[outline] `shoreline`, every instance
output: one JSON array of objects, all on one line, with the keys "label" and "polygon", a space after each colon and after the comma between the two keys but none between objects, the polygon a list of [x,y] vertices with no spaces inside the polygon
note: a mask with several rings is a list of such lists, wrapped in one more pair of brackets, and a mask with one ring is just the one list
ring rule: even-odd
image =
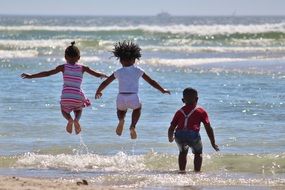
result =
[{"label": "shoreline", "polygon": [[121,188],[118,187],[106,186],[95,184],[83,179],[64,179],[60,178],[58,179],[39,177],[24,177],[8,176],[4,176],[0,175],[0,190],[59,190],[57,189],[64,190],[111,190],[134,189],[149,189],[147,190],[156,189],[165,189],[170,190],[174,189],[181,190],[186,188],[190,190],[235,190],[244,189],[255,190],[259,189],[266,190],[284,190],[284,185],[276,186],[240,185],[215,185],[211,186],[207,185],[203,186],[204,185],[190,186],[175,186],[153,187]]},{"label": "shoreline", "polygon": [[75,179],[71,180],[67,180],[59,178],[60,179],[55,179],[36,177],[25,177],[5,176],[1,176],[0,174],[0,190],[60,190],[71,190],[69,189],[76,190],[119,190],[122,188],[119,188],[108,186],[99,185],[91,183],[85,180]]}]

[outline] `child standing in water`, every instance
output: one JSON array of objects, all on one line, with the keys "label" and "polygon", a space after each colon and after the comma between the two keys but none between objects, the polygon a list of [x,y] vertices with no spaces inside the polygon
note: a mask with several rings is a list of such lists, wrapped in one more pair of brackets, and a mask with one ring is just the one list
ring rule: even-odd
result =
[{"label": "child standing in water", "polygon": [[[189,147],[191,147],[192,151],[194,155],[194,171],[198,173],[201,169],[202,163],[202,145],[201,138],[199,133],[200,127],[200,123],[203,123],[212,146],[216,151],[219,151],[218,145],[215,144],[215,140],[214,133],[209,120],[206,110],[201,107],[197,106],[198,98],[198,93],[195,89],[191,88],[186,88],[183,92],[183,98],[182,100],[185,105],[181,109],[177,111],[172,121],[168,131],[168,138],[170,143],[175,139],[179,149],[179,154],[178,161],[179,165],[180,173],[185,173],[185,170],[187,162],[187,156]],[[173,136],[175,130],[175,137]]]},{"label": "child standing in water", "polygon": [[[24,73],[20,76],[27,79],[47,77],[61,72],[63,73],[63,82],[64,82],[62,91],[60,105],[61,103],[61,112],[64,117],[68,122],[66,127],[66,131],[71,134],[72,133],[73,123],[74,125],[76,134],[80,134],[81,128],[79,121],[82,113],[82,108],[90,105],[90,101],[86,98],[81,88],[81,85],[83,77],[83,73],[86,72],[91,75],[96,77],[107,78],[105,74],[95,71],[86,66],[77,63],[80,58],[80,53],[79,49],[75,46],[75,42],[71,42],[71,45],[66,48],[65,53],[66,64],[59,65],[54,69],[47,71],[39,72],[41,73],[31,74]],[[73,119],[70,112],[74,112],[74,119]]]},{"label": "child standing in water", "polygon": [[96,92],[95,98],[97,99],[102,96],[102,92],[110,83],[116,79],[118,79],[119,85],[119,91],[116,102],[117,106],[117,114],[119,121],[116,131],[117,135],[121,135],[123,130],[124,124],[124,119],[128,108],[133,109],[132,115],[132,119],[130,127],[130,131],[131,139],[136,139],[137,137],[135,128],[138,121],[140,117],[141,111],[141,103],[138,96],[139,82],[139,78],[142,77],[146,81],[152,86],[157,89],[162,93],[170,94],[170,91],[161,87],[157,82],[152,79],[140,68],[134,65],[137,59],[139,60],[141,56],[141,48],[136,44],[129,42],[124,41],[116,43],[112,52],[116,58],[120,60],[122,67],[116,71],[104,81],[101,84],[98,88]]}]

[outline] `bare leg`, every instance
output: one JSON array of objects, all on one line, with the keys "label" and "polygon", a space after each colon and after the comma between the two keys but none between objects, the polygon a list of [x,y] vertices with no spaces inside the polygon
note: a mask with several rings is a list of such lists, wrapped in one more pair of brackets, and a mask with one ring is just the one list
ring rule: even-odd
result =
[{"label": "bare leg", "polygon": [[202,164],[202,159],[203,161],[202,154],[195,154],[194,157],[194,171],[196,172],[200,172]]},{"label": "bare leg", "polygon": [[61,111],[63,116],[68,122],[66,126],[66,131],[71,134],[72,133],[72,129],[73,123],[74,122],[70,114],[70,113],[65,112],[62,108]]},{"label": "bare leg", "polygon": [[141,106],[140,108],[133,110],[132,115],[132,119],[130,127],[130,131],[131,139],[136,139],[137,137],[136,131],[135,128],[138,121],[140,117],[141,113]]},{"label": "bare leg", "polygon": [[75,130],[76,134],[79,134],[81,131],[81,127],[79,121],[82,113],[82,109],[80,110],[78,110],[74,111],[75,117],[74,122]]},{"label": "bare leg", "polygon": [[179,155],[178,160],[180,173],[185,173],[186,166],[187,162],[187,158],[188,150],[188,149],[181,152],[179,152]]},{"label": "bare leg", "polygon": [[116,129],[116,134],[119,136],[121,136],[123,130],[124,124],[124,119],[127,112],[128,111],[125,111],[117,109],[117,116],[119,120],[119,122]]},{"label": "bare leg", "polygon": [[80,110],[75,110],[74,112],[75,116],[75,120],[78,120],[79,121],[81,117],[82,113],[82,109]]}]

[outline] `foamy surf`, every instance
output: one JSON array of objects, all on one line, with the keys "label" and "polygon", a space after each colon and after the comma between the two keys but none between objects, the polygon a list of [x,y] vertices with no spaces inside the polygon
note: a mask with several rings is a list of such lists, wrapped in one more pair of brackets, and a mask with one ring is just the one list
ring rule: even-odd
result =
[{"label": "foamy surf", "polygon": [[48,26],[25,25],[19,26],[0,26],[0,31],[75,31],[90,32],[111,31],[109,32],[116,31],[135,31],[140,30],[146,32],[164,33],[181,34],[186,34],[184,33],[199,35],[213,35],[222,34],[222,35],[239,33],[239,34],[243,33],[248,34],[264,33],[273,32],[278,32],[285,33],[285,23],[277,23],[272,24],[266,23],[268,24],[254,24],[246,25],[238,24],[240,25],[222,24],[204,25],[198,24],[194,24],[188,25],[182,24],[176,25],[174,24],[165,26],[159,25],[148,25],[118,26],[120,25],[114,26],[56,26],[58,25]]},{"label": "foamy surf", "polygon": [[[122,172],[145,171],[162,171],[160,172],[175,171],[177,168],[177,155],[166,154],[162,154],[154,152],[150,152],[142,155],[130,155],[123,152],[119,152],[114,155],[103,155],[91,153],[85,154],[63,154],[51,155],[31,153],[27,153],[21,156],[18,156],[14,165],[15,168],[29,168],[46,169],[48,168],[81,171],[95,170],[115,172],[122,171]],[[208,172],[221,171],[262,174],[281,174],[285,172],[285,153],[280,154],[205,154],[204,156],[203,171]],[[192,170],[192,164],[193,156],[189,155],[188,169]],[[10,159],[10,157],[2,157],[2,160],[6,159]],[[13,163],[16,157],[12,157]]]},{"label": "foamy surf", "polygon": [[6,59],[10,58],[8,59],[15,58],[30,58],[38,56],[38,51],[34,50],[23,50],[19,51],[15,50],[0,50],[0,59]]},{"label": "foamy surf", "polygon": [[[185,175],[178,174],[177,155],[163,154],[152,151],[142,155],[129,155],[123,152],[119,152],[114,155],[104,155],[88,153],[89,154],[69,154],[47,155],[31,153],[27,153],[21,156],[15,157],[9,157],[1,158],[2,161],[11,159],[9,165],[15,169],[39,171],[50,170],[52,174],[45,173],[50,177],[54,176],[66,178],[70,176],[70,171],[73,177],[80,177],[84,174],[85,178],[96,184],[108,185],[122,187],[152,187],[183,186],[194,185],[203,186],[212,185],[216,186],[225,185],[231,186],[240,185],[249,185],[268,186],[285,185],[284,171],[285,165],[285,154],[245,154],[241,155],[235,154],[205,154],[202,168],[202,172],[197,174],[193,172],[193,156],[189,154],[187,167],[188,171]],[[6,167],[2,165],[1,168]]]},{"label": "foamy surf", "polygon": [[152,58],[154,59],[150,59],[143,61],[147,64],[159,65],[173,66],[180,67],[191,66],[216,63],[221,63],[238,62],[245,61],[248,59],[232,58],[205,58],[187,59],[162,59]]}]

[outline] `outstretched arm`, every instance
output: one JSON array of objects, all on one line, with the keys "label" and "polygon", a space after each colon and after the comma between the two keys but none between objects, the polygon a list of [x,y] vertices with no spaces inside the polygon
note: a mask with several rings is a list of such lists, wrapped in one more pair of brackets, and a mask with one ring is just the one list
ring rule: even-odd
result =
[{"label": "outstretched arm", "polygon": [[60,65],[58,66],[54,69],[47,71],[45,71],[34,74],[23,73],[21,76],[23,79],[28,78],[26,79],[38,78],[47,77],[64,71],[64,66],[62,65]]},{"label": "outstretched arm", "polygon": [[97,90],[95,95],[95,99],[99,99],[102,95],[102,91],[114,80],[115,80],[115,77],[113,73],[112,75],[107,78],[106,80],[101,83]]},{"label": "outstretched arm", "polygon": [[155,80],[151,79],[148,75],[144,73],[142,76],[142,78],[146,81],[152,86],[157,89],[164,94],[165,93],[170,94],[170,91],[161,87]]},{"label": "outstretched arm", "polygon": [[204,125],[206,130],[206,131],[211,143],[212,147],[217,151],[219,151],[219,149],[218,145],[215,144],[215,139],[213,130],[210,124],[206,124]]},{"label": "outstretched arm", "polygon": [[99,72],[96,71],[86,66],[83,66],[83,72],[86,72],[91,75],[97,77],[103,78],[107,78],[108,76],[103,73]]}]

